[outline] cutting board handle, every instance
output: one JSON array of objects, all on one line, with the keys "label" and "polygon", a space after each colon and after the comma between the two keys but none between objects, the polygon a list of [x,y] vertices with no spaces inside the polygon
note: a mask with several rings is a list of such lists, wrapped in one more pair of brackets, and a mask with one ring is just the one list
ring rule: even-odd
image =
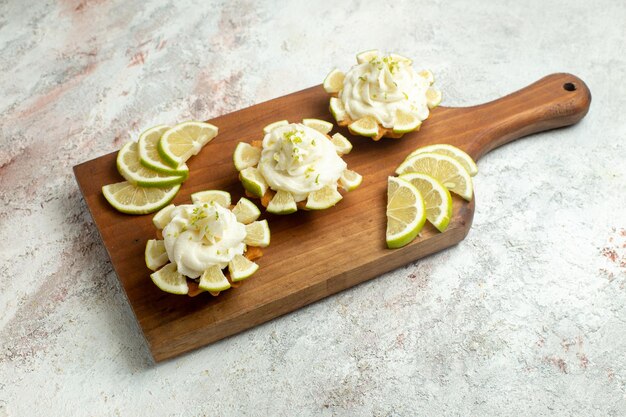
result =
[{"label": "cutting board handle", "polygon": [[469,108],[467,115],[476,121],[480,121],[481,132],[470,138],[464,147],[472,157],[476,160],[491,150],[517,139],[531,134],[574,124],[583,118],[588,112],[591,101],[591,94],[587,86],[580,78],[568,73],[556,73],[547,76],[528,86],[497,100]]}]

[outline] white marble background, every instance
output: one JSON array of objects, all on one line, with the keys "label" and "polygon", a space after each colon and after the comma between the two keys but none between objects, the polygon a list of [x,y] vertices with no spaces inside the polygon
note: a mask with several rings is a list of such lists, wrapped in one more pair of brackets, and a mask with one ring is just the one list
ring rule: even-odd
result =
[{"label": "white marble background", "polygon": [[[622,1],[465,1],[321,2],[57,0],[4,0],[0,2],[0,360],[0,416],[154,416],[158,415],[259,416],[543,416],[626,416],[626,7]],[[71,166],[115,150],[149,125],[193,119],[206,119],[316,84],[333,68],[352,65],[354,53],[374,46],[413,57],[419,65],[433,70],[447,106],[470,105],[494,99],[552,72],[571,71],[587,82],[594,96],[591,111],[578,126],[533,136],[498,149],[481,160],[476,181],[477,209],[473,229],[460,245],[239,335],[159,365],[154,366],[74,180]]]}]

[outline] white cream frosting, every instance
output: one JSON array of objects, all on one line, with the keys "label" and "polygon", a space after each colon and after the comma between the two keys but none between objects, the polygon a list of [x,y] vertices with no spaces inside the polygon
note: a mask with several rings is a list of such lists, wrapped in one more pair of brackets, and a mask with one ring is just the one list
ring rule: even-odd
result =
[{"label": "white cream frosting", "polygon": [[430,85],[429,81],[414,70],[410,60],[388,56],[376,56],[371,61],[352,67],[345,75],[343,87],[339,94],[339,98],[343,103],[347,113],[353,121],[372,115],[384,128],[393,128],[397,119],[396,113],[399,111],[416,115],[421,120],[425,120],[429,114],[429,109],[427,104],[426,93]]},{"label": "white cream frosting", "polygon": [[287,191],[293,194],[296,202],[305,200],[308,194],[318,190],[329,184],[336,184],[347,165],[338,155],[334,146],[327,136],[316,130],[301,124],[291,124],[278,127],[264,136],[262,154],[258,166],[260,172],[271,189]]},{"label": "white cream frosting", "polygon": [[228,209],[217,204],[196,203],[185,205],[177,206],[172,213],[172,218],[162,231],[166,250],[170,261],[176,264],[179,272],[191,278],[198,278],[205,270],[214,265],[225,268],[235,255],[244,253],[246,247],[243,241],[247,235],[244,224],[238,222],[234,214]]}]

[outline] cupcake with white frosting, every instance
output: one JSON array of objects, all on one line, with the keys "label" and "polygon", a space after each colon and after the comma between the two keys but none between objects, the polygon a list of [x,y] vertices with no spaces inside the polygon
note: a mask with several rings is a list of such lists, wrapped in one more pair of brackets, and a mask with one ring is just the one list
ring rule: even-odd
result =
[{"label": "cupcake with white frosting", "polygon": [[192,194],[192,203],[176,206],[172,204],[159,211],[153,218],[153,222],[163,239],[150,239],[146,244],[145,259],[147,267],[154,271],[150,276],[152,280],[161,290],[174,294],[181,294],[195,296],[205,291],[217,296],[221,292],[236,286],[256,272],[259,267],[254,261],[263,255],[260,248],[270,245],[270,231],[266,220],[257,221],[261,211],[249,200],[242,198],[233,207],[230,194],[220,190],[208,190]]},{"label": "cupcake with white frosting", "polygon": [[262,141],[255,141],[250,144],[242,142],[238,144],[234,156],[234,162],[241,181],[249,196],[260,198],[262,204],[268,212],[276,214],[291,214],[299,209],[312,210],[326,209],[333,206],[343,198],[337,187],[349,192],[358,186],[362,179],[360,175],[348,169],[341,156],[350,152],[352,145],[343,135],[337,133],[332,136],[327,135],[333,128],[332,123],[316,119],[305,119],[300,123],[290,123],[285,120],[273,123],[264,128],[264,137]]},{"label": "cupcake with white frosting", "polygon": [[432,86],[434,79],[431,71],[416,72],[410,59],[394,54],[384,55],[376,50],[362,52],[357,57],[357,63],[346,74],[336,69],[330,72],[324,82],[324,89],[333,96],[330,100],[330,110],[339,125],[346,126],[354,134],[370,137],[375,141],[384,137],[400,138],[406,133],[419,130],[422,122],[429,116],[430,110],[441,103],[441,92]]}]

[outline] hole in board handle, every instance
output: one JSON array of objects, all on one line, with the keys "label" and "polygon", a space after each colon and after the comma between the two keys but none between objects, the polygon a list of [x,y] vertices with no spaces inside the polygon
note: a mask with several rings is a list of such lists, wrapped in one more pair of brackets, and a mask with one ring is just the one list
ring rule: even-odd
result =
[{"label": "hole in board handle", "polygon": [[568,83],[563,84],[563,88],[567,91],[575,91],[576,89],[576,85],[568,82]]}]

